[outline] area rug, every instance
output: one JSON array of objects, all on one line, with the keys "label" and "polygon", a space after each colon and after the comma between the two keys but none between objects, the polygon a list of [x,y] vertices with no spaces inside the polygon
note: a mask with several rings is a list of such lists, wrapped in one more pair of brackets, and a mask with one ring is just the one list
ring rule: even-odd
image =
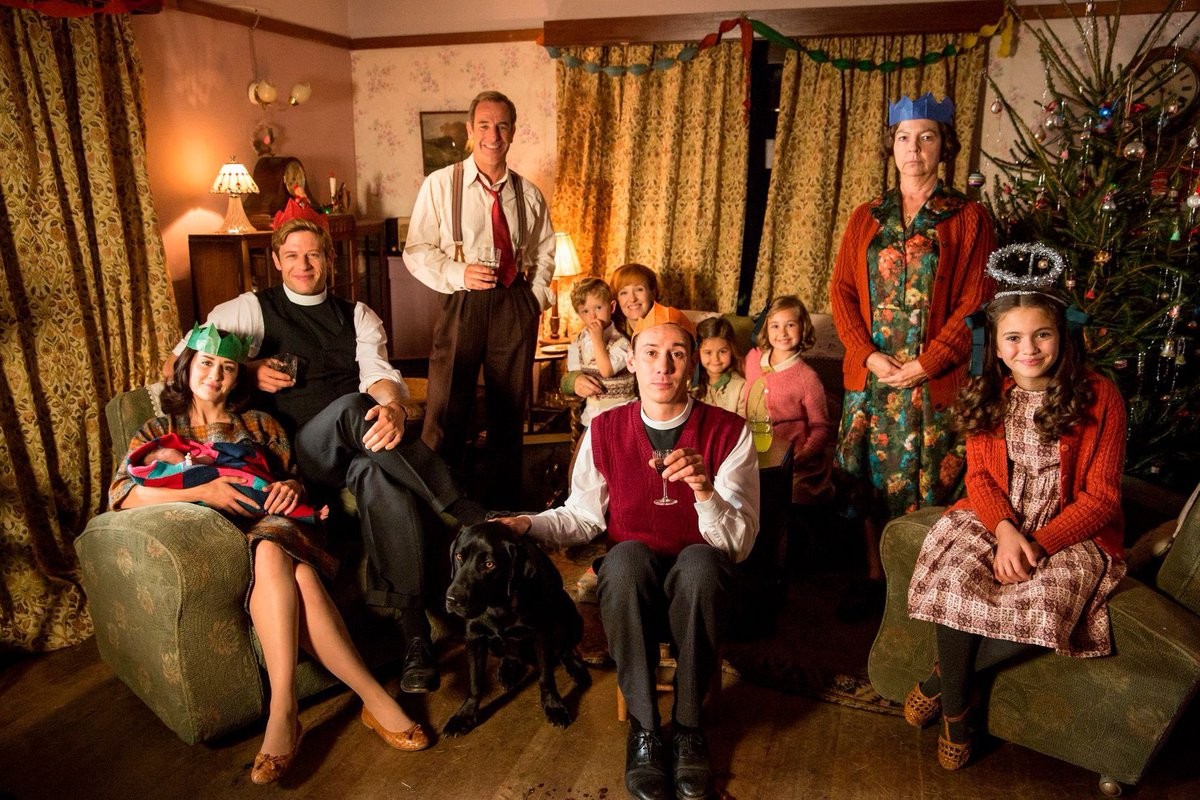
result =
[{"label": "area rug", "polygon": [[[746,642],[732,642],[724,645],[722,670],[749,682],[790,694],[800,695],[854,709],[897,716],[902,714],[902,705],[885,699],[874,690],[866,676],[866,657],[873,634],[871,622],[858,626],[844,626],[834,618],[833,609],[842,584],[836,576],[800,577],[789,589],[787,606],[781,610],[775,629],[770,635]],[[612,668],[597,604],[582,601],[578,606],[584,621],[584,636],[580,648],[581,657],[592,667]],[[552,554],[552,558],[563,574],[565,588],[574,597],[577,582],[603,549],[598,546],[590,545]]]}]

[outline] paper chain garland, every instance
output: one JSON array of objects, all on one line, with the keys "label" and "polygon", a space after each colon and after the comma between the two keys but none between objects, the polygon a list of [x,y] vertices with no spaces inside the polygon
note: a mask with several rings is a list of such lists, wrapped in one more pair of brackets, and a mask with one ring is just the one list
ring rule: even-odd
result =
[{"label": "paper chain garland", "polygon": [[1007,57],[1011,51],[1011,42],[1015,18],[1007,8],[996,24],[982,26],[978,34],[967,34],[959,45],[949,44],[940,50],[928,52],[921,56],[908,56],[895,61],[875,62],[834,57],[824,50],[805,47],[798,42],[773,29],[762,21],[741,17],[721,21],[717,32],[710,34],[696,44],[684,47],[676,56],[662,58],[650,63],[641,62],[627,65],[604,65],[583,60],[574,55],[563,53],[561,47],[545,46],[548,56],[561,61],[566,67],[617,77],[627,74],[638,76],[654,71],[663,71],[694,59],[701,51],[715,46],[724,34],[736,27],[740,28],[743,50],[747,58],[754,33],[770,41],[808,56],[815,64],[827,63],[840,70],[855,69],[865,72],[877,71],[887,73],[936,63],[944,58],[952,57],[996,35],[1002,37],[998,53],[999,57]]}]

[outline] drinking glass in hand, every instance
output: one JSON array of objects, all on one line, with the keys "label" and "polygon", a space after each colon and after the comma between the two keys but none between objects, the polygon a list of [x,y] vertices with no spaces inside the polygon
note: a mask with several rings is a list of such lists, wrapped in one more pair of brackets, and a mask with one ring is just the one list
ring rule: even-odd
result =
[{"label": "drinking glass in hand", "polygon": [[752,435],[752,439],[755,450],[759,453],[764,453],[771,449],[773,438],[772,426],[770,419],[766,417],[753,417],[747,422]]},{"label": "drinking glass in hand", "polygon": [[[661,477],[666,469],[665,460],[672,451],[671,449],[656,449],[654,452],[654,467]],[[676,504],[678,501],[668,496],[667,491],[667,481],[664,476],[662,479],[662,496],[652,502],[657,505],[667,506]]]},{"label": "drinking glass in hand", "polygon": [[493,246],[486,246],[479,249],[478,260],[481,265],[487,267],[494,273],[499,269],[501,257],[501,250]]},{"label": "drinking glass in hand", "polygon": [[279,353],[271,358],[270,366],[278,371],[285,373],[292,381],[296,380],[298,373],[298,355],[291,353]]}]

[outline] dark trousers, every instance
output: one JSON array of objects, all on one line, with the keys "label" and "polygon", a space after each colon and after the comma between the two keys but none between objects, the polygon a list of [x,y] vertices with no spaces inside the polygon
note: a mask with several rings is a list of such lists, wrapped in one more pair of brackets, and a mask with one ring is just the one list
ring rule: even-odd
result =
[{"label": "dark trousers", "polygon": [[525,280],[520,276],[510,287],[474,292],[461,291],[447,296],[435,330],[429,366],[427,403],[422,439],[456,469],[461,469],[469,426],[473,420],[478,376],[482,366],[485,389],[488,485],[481,500],[491,508],[511,508],[520,502],[523,470],[523,427],[530,387],[540,308]]},{"label": "dark trousers", "polygon": [[727,618],[728,598],[733,579],[733,564],[723,552],[707,544],[690,545],[673,558],[654,553],[642,542],[623,541],[608,549],[598,573],[598,594],[602,621],[617,670],[618,681],[631,715],[644,727],[659,727],[660,719],[655,688],[660,641],[668,637],[677,654],[673,717],[677,725],[698,727],[704,694],[716,669],[718,646]]},{"label": "dark trousers", "polygon": [[368,564],[366,603],[397,608],[424,608],[425,569],[428,546],[441,540],[424,520],[426,506],[439,513],[461,496],[442,460],[419,440],[390,449],[371,453],[361,441],[372,424],[364,419],[368,410],[378,404],[370,395],[357,393],[344,395],[303,425],[296,434],[297,463],[305,479],[329,488],[348,487],[355,496]]}]

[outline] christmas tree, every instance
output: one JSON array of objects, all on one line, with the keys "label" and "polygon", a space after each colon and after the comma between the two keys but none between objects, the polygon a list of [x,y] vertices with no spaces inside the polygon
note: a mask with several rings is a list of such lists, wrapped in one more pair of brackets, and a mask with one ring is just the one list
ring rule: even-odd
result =
[{"label": "christmas tree", "polygon": [[1097,17],[1091,2],[1082,16],[1070,15],[1080,44],[1072,48],[1044,21],[1023,27],[1036,40],[1045,75],[1045,91],[1034,116],[1026,122],[1026,109],[1014,109],[988,76],[995,97],[989,111],[1006,115],[1017,133],[1007,154],[984,153],[998,168],[989,197],[1001,243],[1041,242],[1062,253],[1068,265],[1065,286],[1089,317],[1085,335],[1092,363],[1118,382],[1127,401],[1129,420],[1126,472],[1189,491],[1200,478],[1200,371],[1198,364],[1200,249],[1200,137],[1194,125],[1199,97],[1200,58],[1192,50],[1197,38],[1181,41],[1196,15],[1175,14],[1179,2],[1173,2],[1151,25],[1126,65],[1113,62],[1121,15]]}]

